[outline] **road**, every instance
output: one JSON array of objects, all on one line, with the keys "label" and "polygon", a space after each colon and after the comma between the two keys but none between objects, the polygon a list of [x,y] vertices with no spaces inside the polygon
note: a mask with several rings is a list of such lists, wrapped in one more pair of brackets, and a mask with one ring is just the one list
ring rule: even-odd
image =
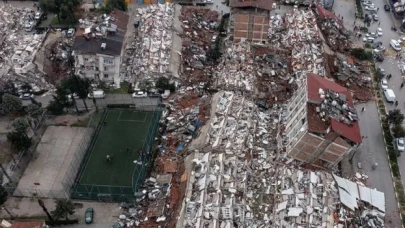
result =
[{"label": "road", "polygon": [[[386,150],[381,127],[381,123],[375,102],[370,102],[366,104],[358,105],[357,109],[360,114],[360,126],[362,135],[366,137],[354,157],[352,162],[354,170],[358,170],[357,164],[360,162],[362,165],[362,169],[358,171],[369,175],[368,184],[369,186],[385,193],[386,205],[386,223],[387,227],[402,227],[398,210],[398,204],[396,199]],[[384,11],[384,7],[385,1],[373,1],[375,6],[379,8],[377,13],[381,22],[373,22],[369,28],[369,32],[374,32],[379,28],[383,28],[383,36],[377,38],[377,41],[381,41],[387,49],[384,62],[376,66],[380,66],[393,75],[389,83],[394,90],[399,98],[399,94],[400,77],[398,65],[395,60],[396,53],[389,45],[390,39],[398,39],[399,35],[390,29],[393,25],[391,13]],[[341,0],[336,0],[334,6],[334,11],[336,15],[343,16],[344,22],[344,26],[353,32],[356,10],[355,1]],[[399,157],[401,170],[405,175],[405,156]],[[402,101],[401,110],[405,110],[404,101],[405,97],[401,97]],[[378,168],[372,171],[372,165],[378,162]],[[355,25],[364,25],[358,19]],[[365,112],[361,113],[362,106],[366,108]],[[393,108],[390,104],[386,106],[390,109]],[[405,177],[403,174],[403,181]]]}]

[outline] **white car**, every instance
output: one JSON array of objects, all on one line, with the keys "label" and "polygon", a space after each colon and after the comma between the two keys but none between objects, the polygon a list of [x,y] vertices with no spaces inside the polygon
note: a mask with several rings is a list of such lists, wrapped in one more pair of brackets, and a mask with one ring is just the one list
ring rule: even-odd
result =
[{"label": "white car", "polygon": [[401,51],[402,49],[400,43],[396,40],[392,39],[390,42],[390,46],[395,50],[397,51]]},{"label": "white car", "polygon": [[382,28],[378,28],[377,30],[377,34],[378,36],[382,36],[383,35]]},{"label": "white car", "polygon": [[70,28],[70,30],[69,28],[66,34],[68,37],[72,37],[74,35],[75,31],[75,29],[74,28]]},{"label": "white car", "polygon": [[377,8],[373,5],[371,6],[365,6],[365,10],[368,11],[377,12]]},{"label": "white car", "polygon": [[366,6],[372,6],[370,5],[374,6],[374,4],[370,1],[362,1],[363,5]]},{"label": "white car", "polygon": [[38,21],[39,20],[42,18],[42,12],[36,12],[34,18],[34,19]]},{"label": "white car", "polygon": [[403,152],[405,150],[404,139],[402,138],[395,138],[394,141],[394,145],[395,149],[399,151],[399,152]]},{"label": "white car", "polygon": [[22,93],[24,94],[20,95],[20,99],[25,100],[29,100],[34,98],[35,97],[34,94],[28,93]]},{"label": "white car", "polygon": [[381,80],[381,88],[384,90],[388,89],[388,85],[387,78],[386,80],[385,78]]},{"label": "white car", "polygon": [[134,98],[138,98],[147,97],[147,93],[142,91],[137,91],[133,93],[132,96]]}]

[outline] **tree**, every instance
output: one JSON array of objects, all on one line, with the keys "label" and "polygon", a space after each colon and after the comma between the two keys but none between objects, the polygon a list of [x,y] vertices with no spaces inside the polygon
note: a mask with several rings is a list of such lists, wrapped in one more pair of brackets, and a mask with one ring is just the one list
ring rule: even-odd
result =
[{"label": "tree", "polygon": [[109,0],[106,5],[107,8],[111,11],[115,9],[122,10],[122,11],[126,11],[127,9],[127,5],[125,1],[126,0]]},{"label": "tree", "polygon": [[63,110],[65,106],[58,101],[56,100],[51,100],[47,107],[47,109],[51,114],[55,115],[59,115],[63,114]]},{"label": "tree", "polygon": [[81,2],[80,0],[40,0],[39,3],[40,8],[45,12],[49,13],[53,13],[56,14],[58,19],[59,23],[64,23],[73,24],[76,22],[75,13],[77,9]]},{"label": "tree", "polygon": [[15,152],[24,151],[28,150],[31,145],[31,140],[27,135],[20,132],[14,131],[7,133],[7,139],[10,141]]},{"label": "tree", "polygon": [[21,133],[26,135],[26,132],[29,127],[29,124],[25,118],[18,118],[13,121],[12,126],[16,132]]},{"label": "tree", "polygon": [[350,53],[356,58],[360,60],[372,60],[373,56],[371,52],[372,51],[366,51],[365,49],[361,48],[353,48]]},{"label": "tree", "polygon": [[155,85],[156,88],[163,90],[171,90],[169,91],[173,92],[175,91],[175,87],[174,83],[170,83],[169,79],[164,77],[159,77],[156,82]]},{"label": "tree", "polygon": [[8,194],[6,190],[3,186],[0,185],[0,205],[9,215],[11,219],[14,219],[14,217],[4,205],[5,201],[6,202]]},{"label": "tree", "polygon": [[37,121],[38,121],[38,117],[42,115],[43,111],[43,110],[39,105],[35,104],[31,104],[27,106],[27,112],[29,116]]},{"label": "tree", "polygon": [[84,105],[86,109],[87,112],[88,110],[88,109],[86,101],[88,94],[90,91],[91,83],[89,79],[87,78],[83,78],[79,76],[75,75],[74,75],[67,79],[68,80],[63,81],[63,86],[70,91],[71,95],[72,98],[74,94],[74,93],[81,99],[82,99]]},{"label": "tree", "polygon": [[146,80],[142,82],[139,86],[142,91],[150,92],[149,91],[151,90],[153,86],[151,81],[147,80]]},{"label": "tree", "polygon": [[59,199],[55,201],[56,205],[56,209],[51,212],[53,216],[56,220],[59,220],[61,218],[65,218],[67,221],[69,215],[73,215],[74,214],[74,210],[75,208],[71,200],[67,199]]},{"label": "tree", "polygon": [[389,110],[388,118],[388,122],[391,124],[397,125],[402,124],[403,120],[404,120],[404,116],[399,109],[395,109],[390,111]]},{"label": "tree", "polygon": [[2,100],[1,109],[2,110],[4,114],[15,114],[21,111],[22,109],[22,101],[17,97],[9,94],[5,94],[2,96]]},{"label": "tree", "polygon": [[46,207],[45,206],[44,201],[43,203],[42,199],[38,199],[38,203],[43,210],[46,214],[50,222],[53,223],[54,219],[53,218],[49,213]]},{"label": "tree", "polygon": [[398,138],[405,137],[405,131],[401,124],[395,124],[392,128],[393,136],[394,138]]}]

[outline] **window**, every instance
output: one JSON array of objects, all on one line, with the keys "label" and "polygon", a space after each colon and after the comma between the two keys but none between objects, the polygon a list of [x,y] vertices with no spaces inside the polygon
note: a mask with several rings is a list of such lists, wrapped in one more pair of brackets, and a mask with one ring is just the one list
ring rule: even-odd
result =
[{"label": "window", "polygon": [[108,74],[104,74],[104,78],[108,78]]},{"label": "window", "polygon": [[108,67],[104,67],[104,71],[108,71],[110,69]]},{"label": "window", "polygon": [[97,72],[99,69],[99,67],[96,67]]},{"label": "window", "polygon": [[306,121],[306,119],[304,118],[302,118],[301,122],[303,125]]},{"label": "window", "polygon": [[88,58],[84,58],[84,62],[85,60],[86,62],[90,60]]},{"label": "window", "polygon": [[95,74],[94,73],[95,77],[99,78],[99,74]]},{"label": "window", "polygon": [[114,60],[110,58],[104,58],[104,64],[111,65],[115,64],[114,63]]}]

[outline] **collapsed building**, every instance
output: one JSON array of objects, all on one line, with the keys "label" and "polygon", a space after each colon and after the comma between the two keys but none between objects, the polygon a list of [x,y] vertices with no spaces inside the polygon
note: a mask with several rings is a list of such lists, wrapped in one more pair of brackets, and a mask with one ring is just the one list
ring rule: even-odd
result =
[{"label": "collapsed building", "polygon": [[23,84],[28,84],[33,88],[34,92],[38,92],[52,89],[52,85],[48,83],[43,72],[42,72],[37,68],[36,57],[40,48],[47,37],[47,32],[43,33],[25,32],[24,27],[25,23],[33,17],[33,10],[29,8],[21,8],[12,6],[7,4],[0,5],[0,31],[2,32],[0,36],[0,75],[3,81],[9,81],[15,84],[14,86],[17,87]]},{"label": "collapsed building", "polygon": [[119,88],[120,86],[120,68],[122,60],[122,51],[129,17],[125,12],[115,9],[108,15],[104,14],[98,17],[82,19],[80,20],[81,24],[80,28],[75,32],[75,40],[72,48],[75,61],[75,74],[98,81],[102,81],[110,83]]}]

